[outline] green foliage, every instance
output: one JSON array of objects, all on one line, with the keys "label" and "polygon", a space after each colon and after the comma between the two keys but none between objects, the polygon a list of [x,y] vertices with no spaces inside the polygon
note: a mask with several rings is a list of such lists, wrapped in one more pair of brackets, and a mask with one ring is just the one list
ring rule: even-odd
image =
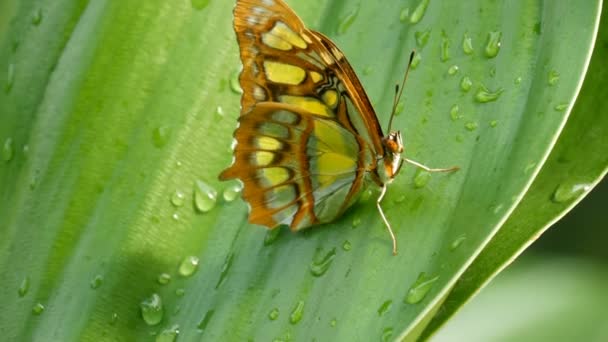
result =
[{"label": "green foliage", "polygon": [[[446,2],[415,1],[384,3],[315,0],[291,4],[310,27],[330,35],[348,56],[378,111],[380,121],[386,124],[395,84],[401,77],[410,49],[416,48],[420,56],[408,82],[401,112],[393,124],[405,133],[407,156],[435,167],[460,165],[459,173],[433,176],[426,182],[416,182],[414,169],[406,168],[390,188],[383,204],[400,242],[400,255],[392,257],[390,239],[375,208],[375,190],[336,222],[298,234],[282,230],[271,233],[246,223],[246,204],[234,198],[234,183],[219,183],[216,175],[230,163],[230,142],[240,99],[234,81],[239,65],[231,20],[231,1],[147,2],[11,1],[0,3],[0,139],[3,149],[0,165],[0,272],[5,275],[1,292],[0,331],[12,340],[148,340],[152,334],[169,339],[179,330],[179,339],[268,340],[369,340],[401,336],[414,339],[468,266],[509,217],[547,158],[569,114],[591,53],[600,3],[523,2],[504,7],[489,1]],[[590,156],[587,148],[569,154],[571,166]],[[547,212],[537,229],[566,209]],[[580,179],[594,184],[597,171]],[[562,181],[552,167],[546,177]],[[590,145],[601,144],[605,136],[589,139]],[[568,126],[583,120],[574,115]],[[585,191],[567,200],[575,202]]]}]

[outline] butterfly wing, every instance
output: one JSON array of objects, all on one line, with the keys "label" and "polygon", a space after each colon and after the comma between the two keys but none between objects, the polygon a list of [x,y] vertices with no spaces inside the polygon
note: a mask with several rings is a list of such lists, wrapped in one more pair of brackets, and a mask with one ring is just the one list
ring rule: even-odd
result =
[{"label": "butterfly wing", "polygon": [[375,167],[375,157],[382,152],[381,142],[382,132],[369,101],[353,71],[341,52],[329,39],[318,33],[307,29],[293,11],[282,0],[238,0],[234,12],[234,26],[239,44],[243,70],[239,79],[243,90],[241,115],[234,136],[236,140],[234,164],[219,175],[221,179],[239,178],[244,184],[243,198],[251,205],[250,222],[273,227],[279,224],[288,224],[295,230],[335,219],[350,205],[361,188],[365,172]]}]

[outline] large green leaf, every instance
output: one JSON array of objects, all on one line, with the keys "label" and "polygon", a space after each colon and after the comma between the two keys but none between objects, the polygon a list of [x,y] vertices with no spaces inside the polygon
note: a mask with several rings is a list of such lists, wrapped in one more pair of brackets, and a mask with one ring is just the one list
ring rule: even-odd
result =
[{"label": "large green leaf", "polygon": [[[399,237],[400,255],[391,257],[390,242],[374,204],[375,192],[334,223],[299,234],[282,231],[272,239],[263,229],[246,224],[246,205],[241,201],[229,201],[233,184],[219,184],[217,174],[230,163],[230,137],[238,111],[239,96],[233,83],[239,65],[231,25],[231,2],[196,0],[189,2],[64,2],[6,1],[0,5],[0,80],[6,80],[0,96],[0,139],[4,147],[0,171],[1,223],[0,273],[7,275],[1,295],[0,330],[13,340],[55,340],[144,339],[165,328],[179,323],[181,339],[269,340],[273,338],[363,340],[406,334],[428,315],[511,212],[547,156],[566,119],[584,73],[598,21],[598,1],[570,7],[567,3],[469,1],[465,2],[411,1],[384,3],[333,1],[290,2],[306,22],[335,39],[361,76],[382,122],[387,122],[394,83],[401,77],[409,51],[416,47],[422,59],[409,78],[403,112],[394,123],[406,133],[406,155],[433,166],[459,165],[462,169],[453,175],[435,175],[428,181],[407,167],[389,190],[383,206]],[[149,326],[141,317],[140,302],[158,292],[165,305],[161,324]],[[220,204],[204,213],[194,207],[199,180],[219,190]],[[180,277],[177,266],[190,255],[201,259],[196,274]],[[494,58],[486,43],[491,32],[500,32],[501,49]],[[435,281],[411,293],[407,304],[408,290],[422,272]],[[500,93],[496,102],[479,102],[484,87]],[[460,81],[466,76],[472,80],[472,89],[464,92]],[[463,37],[471,37],[472,54],[465,53]],[[164,272],[173,278],[164,286],[157,278]]]}]

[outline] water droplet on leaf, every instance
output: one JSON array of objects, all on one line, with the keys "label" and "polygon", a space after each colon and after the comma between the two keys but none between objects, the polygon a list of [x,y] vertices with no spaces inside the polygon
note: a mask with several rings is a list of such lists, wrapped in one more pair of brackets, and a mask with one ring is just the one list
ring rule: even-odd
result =
[{"label": "water droplet on leaf", "polygon": [[198,268],[199,262],[199,258],[195,256],[188,256],[181,262],[178,268],[178,272],[181,276],[186,277],[188,277],[194,274]]},{"label": "water droplet on leaf", "polygon": [[162,330],[156,337],[155,342],[171,342],[175,341],[179,334],[179,324],[175,324],[169,328]]},{"label": "water droplet on leaf", "polygon": [[345,16],[339,21],[339,25],[337,31],[338,34],[344,34],[354,22],[358,15],[360,6],[361,5],[357,4],[354,9]]},{"label": "water droplet on leaf", "polygon": [[501,44],[502,32],[498,31],[492,31],[488,33],[485,49],[485,53],[486,57],[491,58],[493,58],[497,56],[500,50]]},{"label": "water droplet on leaf", "polygon": [[388,312],[389,312],[392,306],[393,301],[391,300],[386,300],[379,308],[377,311],[379,316],[382,316]]},{"label": "water droplet on leaf", "polygon": [[428,29],[424,31],[416,31],[415,34],[416,44],[417,42],[418,47],[422,48],[423,47],[426,45],[429,39],[431,31],[432,30]]},{"label": "water droplet on leaf", "polygon": [[104,278],[102,275],[97,275],[91,280],[90,285],[91,289],[96,289],[100,287],[103,284]]},{"label": "water droplet on leaf", "polygon": [[472,39],[469,35],[468,32],[465,32],[463,37],[462,46],[463,52],[468,55],[469,55],[473,54],[474,50],[472,44]]},{"label": "water droplet on leaf", "polygon": [[438,276],[432,277],[427,276],[426,273],[422,272],[419,275],[416,281],[412,285],[409,290],[405,299],[405,302],[411,304],[416,304],[422,301],[428,293],[434,284],[439,278]]},{"label": "water droplet on leaf", "polygon": [[12,138],[7,138],[4,143],[3,146],[2,153],[2,157],[5,162],[12,160],[14,153],[13,141]]},{"label": "water droplet on leaf", "polygon": [[467,92],[471,89],[472,85],[472,81],[468,76],[464,76],[461,80],[460,85],[460,87],[463,92]]},{"label": "water droplet on leaf", "polygon": [[490,91],[483,85],[482,84],[475,95],[475,100],[480,103],[486,103],[494,101],[496,101],[500,96],[504,90],[505,89],[499,88],[499,89],[495,91]]},{"label": "water droplet on leaf", "polygon": [[269,312],[268,317],[269,319],[273,321],[277,319],[278,319],[279,315],[279,310],[276,308],[274,308]]},{"label": "water droplet on leaf", "polygon": [[427,185],[431,178],[431,176],[430,172],[424,170],[419,168],[418,170],[417,168],[414,178],[414,184],[415,188],[421,188]]},{"label": "water droplet on leaf", "polygon": [[158,276],[157,281],[158,283],[162,285],[165,285],[169,283],[171,279],[171,275],[170,275],[167,273],[162,273]]},{"label": "water droplet on leaf", "polygon": [[158,294],[154,293],[148,298],[147,298],[140,303],[140,307],[143,320],[146,324],[151,326],[159,324],[162,320],[164,312],[163,304],[162,299]]},{"label": "water droplet on leaf", "polygon": [[417,7],[415,8],[410,17],[410,23],[415,24],[419,22],[423,17],[430,2],[430,0],[421,0]]},{"label": "water droplet on leaf", "polygon": [[217,198],[217,191],[213,187],[206,183],[200,180],[195,181],[194,194],[194,203],[196,208],[199,212],[204,213],[208,212],[214,208],[216,204]]},{"label": "water droplet on leaf", "polygon": [[329,251],[320,259],[319,254],[320,250],[318,250],[313,259],[313,261],[310,266],[310,270],[313,276],[319,277],[325,274],[331,265],[335,257],[336,253],[336,249],[334,248]]},{"label": "water droplet on leaf", "polygon": [[304,311],[304,301],[301,300],[296,303],[296,305],[292,311],[290,317],[290,323],[292,324],[296,324],[301,321]]},{"label": "water droplet on leaf", "polygon": [[39,315],[42,314],[45,309],[44,305],[40,303],[36,303],[33,307],[32,309],[32,313],[35,315]]}]

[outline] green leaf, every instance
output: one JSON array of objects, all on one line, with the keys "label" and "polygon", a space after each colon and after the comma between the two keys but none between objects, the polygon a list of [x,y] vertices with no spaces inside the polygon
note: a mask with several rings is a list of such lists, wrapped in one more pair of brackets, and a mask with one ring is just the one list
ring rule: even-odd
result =
[{"label": "green leaf", "polygon": [[608,156],[605,152],[608,148],[608,117],[604,114],[608,108],[608,100],[604,95],[604,85],[608,72],[605,62],[608,57],[608,27],[604,23],[600,28],[588,74],[569,120],[554,149],[524,199],[484,250],[458,281],[437,315],[425,333],[431,334],[448,319],[465,303],[547,229],[575,206],[608,172]]},{"label": "green leaf", "polygon": [[[216,175],[230,163],[231,131],[235,128],[240,94],[234,82],[239,66],[229,1],[158,2],[12,1],[0,4],[0,114],[0,140],[5,151],[0,166],[0,236],[0,270],[6,277],[1,295],[0,330],[13,340],[49,340],[149,339],[152,333],[169,339],[179,329],[179,339],[268,340],[339,340],[395,338],[421,326],[464,270],[504,222],[541,167],[567,118],[568,110],[554,110],[556,106],[572,104],[589,58],[597,23],[599,1],[572,7],[560,2],[515,4],[508,8],[486,1],[449,2],[410,1],[399,5],[337,1],[290,2],[307,24],[335,39],[357,71],[383,123],[387,123],[394,83],[401,78],[410,50],[415,47],[420,57],[408,81],[403,108],[393,125],[405,133],[407,156],[434,167],[457,165],[462,169],[453,175],[436,174],[417,188],[412,167],[405,168],[389,189],[382,205],[397,234],[400,254],[392,257],[390,239],[375,208],[376,189],[336,222],[293,235],[284,229],[270,233],[248,224],[246,204],[234,198],[234,183],[219,183]],[[421,276],[425,294],[415,287],[416,300],[406,301],[410,288]],[[469,37],[473,51],[461,48],[464,37]],[[471,79],[468,93],[461,87],[463,77]],[[500,48],[491,41],[500,36]]]}]

